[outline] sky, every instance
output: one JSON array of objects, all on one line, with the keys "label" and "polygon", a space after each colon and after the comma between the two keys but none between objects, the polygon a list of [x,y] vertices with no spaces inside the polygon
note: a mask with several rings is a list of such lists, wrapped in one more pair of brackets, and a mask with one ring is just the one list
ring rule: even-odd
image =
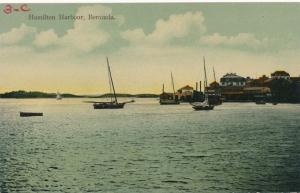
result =
[{"label": "sky", "polygon": [[[195,86],[195,82],[204,79],[203,70],[203,57],[205,57],[209,82],[213,81],[213,67],[218,80],[226,73],[234,72],[242,76],[256,78],[264,74],[268,76],[276,70],[285,70],[293,76],[300,76],[300,3],[160,3],[150,4],[145,3],[137,4],[26,4],[31,11],[25,12],[13,12],[7,15],[2,11],[5,5],[1,3],[0,32],[0,93],[18,90],[70,93],[79,94],[101,94],[109,92],[106,62],[106,56],[109,60],[117,93],[160,93],[164,82],[166,91],[171,90],[171,71],[173,74],[176,89],[186,85]],[[29,20],[29,14],[38,15],[54,15],[58,18],[58,14],[84,16],[86,20],[33,20]],[[115,20],[87,20],[89,14],[96,15],[113,15]],[[13,8],[18,8],[21,4],[13,4]]]}]

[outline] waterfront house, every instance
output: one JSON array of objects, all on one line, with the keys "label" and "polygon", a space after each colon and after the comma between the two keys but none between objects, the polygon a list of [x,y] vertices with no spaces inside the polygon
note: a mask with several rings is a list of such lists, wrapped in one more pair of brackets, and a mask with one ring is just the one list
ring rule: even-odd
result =
[{"label": "waterfront house", "polygon": [[179,89],[178,90],[176,94],[178,96],[179,100],[183,101],[187,101],[188,102],[192,101],[194,90],[194,88],[188,85],[185,86]]},{"label": "waterfront house", "polygon": [[262,75],[262,76],[256,79],[252,79],[248,77],[246,79],[246,87],[265,87],[267,82],[271,79],[265,75]]},{"label": "waterfront house", "polygon": [[245,87],[243,90],[243,94],[245,99],[248,101],[254,101],[258,98],[259,98],[263,99],[262,98],[266,100],[271,97],[271,89],[268,87]]},{"label": "waterfront house", "polygon": [[217,89],[221,86],[220,85],[218,82],[215,81],[209,84],[210,88]]},{"label": "waterfront house", "polygon": [[236,87],[234,86],[241,87],[242,87],[246,85],[246,79],[244,77],[240,76],[235,73],[227,73],[227,74],[223,76],[220,80],[221,86],[224,87],[231,86]]}]

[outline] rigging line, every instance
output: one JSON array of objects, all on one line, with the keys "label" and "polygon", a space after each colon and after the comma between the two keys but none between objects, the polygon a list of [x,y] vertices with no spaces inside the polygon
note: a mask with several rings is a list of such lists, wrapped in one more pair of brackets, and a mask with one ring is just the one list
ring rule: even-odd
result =
[{"label": "rigging line", "polygon": [[118,104],[117,99],[116,95],[113,81],[111,73],[110,64],[109,66],[108,56],[107,58],[107,64],[109,72],[111,83],[114,95],[115,100],[116,104],[117,102]]}]

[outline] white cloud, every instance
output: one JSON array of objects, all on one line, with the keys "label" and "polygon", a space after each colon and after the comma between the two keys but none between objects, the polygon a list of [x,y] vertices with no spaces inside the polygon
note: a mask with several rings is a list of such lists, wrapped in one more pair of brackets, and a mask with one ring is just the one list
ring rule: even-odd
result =
[{"label": "white cloud", "polygon": [[163,44],[167,43],[176,38],[181,38],[186,37],[192,33],[198,33],[199,35],[205,32],[206,28],[204,24],[204,18],[201,12],[187,12],[183,14],[172,15],[166,20],[161,19],[156,22],[154,31],[147,35],[144,33],[143,29],[139,29],[129,30],[122,32],[121,33],[122,38],[129,41],[129,42],[137,44],[137,43],[146,44]]},{"label": "white cloud", "polygon": [[212,34],[214,35],[204,36],[200,38],[200,42],[204,44],[216,46],[217,45],[237,46],[241,46],[243,45],[254,48],[260,47],[266,45],[268,40],[266,38],[262,40],[257,39],[254,34],[248,33],[239,33],[238,35],[234,36],[224,36],[217,33]]},{"label": "white cloud", "polygon": [[49,29],[51,30],[43,31],[42,31],[38,34],[37,34],[33,43],[35,45],[38,47],[46,47],[50,45],[53,45],[58,43],[58,36],[54,31],[53,29]]},{"label": "white cloud", "polygon": [[187,12],[183,14],[172,15],[166,20],[161,19],[156,22],[155,28],[151,33],[147,34],[140,28],[125,31],[121,32],[121,37],[128,41],[132,44],[141,46],[145,45],[150,46],[148,45],[157,46],[166,45],[173,40],[178,38],[193,39],[200,40],[200,44],[215,46],[223,45],[232,47],[243,46],[254,48],[266,47],[269,42],[267,38],[262,39],[258,39],[254,34],[250,33],[240,33],[234,36],[230,36],[220,35],[219,33],[215,33],[211,35],[205,35],[206,30],[206,26],[204,24],[205,19],[201,12],[197,11],[198,12]]},{"label": "white cloud", "polygon": [[110,36],[108,33],[102,30],[97,28],[97,26],[96,26],[91,25],[86,28],[76,27],[67,31],[67,32],[61,39],[60,44],[63,46],[69,46],[73,47],[82,51],[86,51],[87,52],[92,50],[104,44],[109,40]]},{"label": "white cloud", "polygon": [[[89,20],[86,17],[85,20],[75,20],[73,28],[68,30],[65,35],[61,39],[61,45],[66,46],[70,46],[86,52],[90,51],[104,44],[109,41],[110,35],[104,29],[103,31],[101,24],[103,22],[96,20]],[[82,15],[87,17],[89,14],[96,15],[112,15],[112,10],[108,7],[100,5],[95,5],[93,6],[83,6],[79,8],[76,14],[78,16]]]},{"label": "white cloud", "polygon": [[121,33],[121,37],[126,40],[127,40],[132,43],[138,43],[144,41],[146,36],[144,32],[140,27],[139,29],[129,30],[122,32]]},{"label": "white cloud", "polygon": [[28,35],[31,35],[35,33],[36,32],[36,28],[28,26],[25,24],[23,22],[19,28],[13,28],[8,32],[0,34],[0,44],[10,45],[19,43],[20,42],[25,39]]},{"label": "white cloud", "polygon": [[[73,28],[67,30],[63,36],[59,37],[58,36],[53,29],[47,31],[43,31],[36,35],[34,42],[33,42],[35,46],[40,47],[44,47],[56,44],[62,47],[75,49],[81,51],[88,52],[107,43],[111,37],[105,28],[105,26],[108,22],[96,20],[88,20],[89,13],[95,16],[103,16],[112,15],[112,9],[108,7],[100,5],[94,5],[92,6],[83,6],[79,8],[76,13],[76,16],[85,16],[85,20],[75,20],[74,23]],[[124,22],[124,18],[121,16],[115,16],[117,17],[116,21],[109,21],[109,25],[114,26],[119,26]]]}]

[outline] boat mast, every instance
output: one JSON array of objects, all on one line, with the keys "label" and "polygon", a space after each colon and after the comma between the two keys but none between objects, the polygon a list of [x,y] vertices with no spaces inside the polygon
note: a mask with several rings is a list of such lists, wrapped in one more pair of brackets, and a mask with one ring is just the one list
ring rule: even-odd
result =
[{"label": "boat mast", "polygon": [[171,71],[171,78],[173,90],[174,96],[175,98],[175,90],[173,76]]},{"label": "boat mast", "polygon": [[109,70],[108,69],[108,74],[109,86],[110,88],[109,95],[112,103],[113,101],[112,88],[110,77]]},{"label": "boat mast", "polygon": [[216,82],[216,78],[214,66],[213,68],[214,80],[214,82]]},{"label": "boat mast", "polygon": [[207,92],[206,88],[207,90],[207,78],[206,69],[205,62],[205,58],[203,55],[204,69],[205,80],[204,85],[204,89],[205,101],[208,101],[208,96],[206,92]]},{"label": "boat mast", "polygon": [[107,61],[107,65],[109,73],[109,76],[110,80],[114,95],[115,100],[116,104],[117,102],[118,104],[117,99],[116,95],[113,81],[110,68],[109,64],[108,57],[106,57]]},{"label": "boat mast", "polygon": [[206,90],[207,84],[207,77],[206,70],[205,61],[205,57],[203,57],[204,64],[204,68],[205,82],[205,86],[204,90]]}]

